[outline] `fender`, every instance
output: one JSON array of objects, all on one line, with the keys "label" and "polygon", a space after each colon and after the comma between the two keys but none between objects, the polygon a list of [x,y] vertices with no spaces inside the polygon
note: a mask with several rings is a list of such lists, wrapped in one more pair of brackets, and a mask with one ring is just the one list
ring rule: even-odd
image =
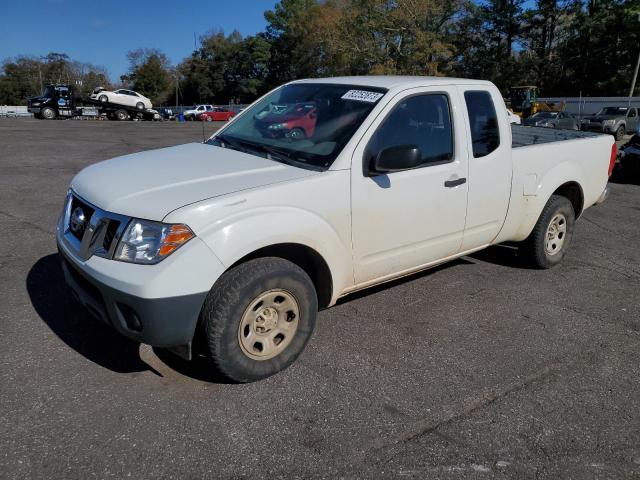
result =
[{"label": "fender", "polygon": [[[520,174],[518,179],[514,179],[513,190],[519,195],[512,195],[512,199],[507,216],[508,220],[500,233],[492,243],[499,243],[507,240],[518,241],[525,240],[533,229],[544,207],[553,193],[562,185],[569,182],[578,183],[584,195],[585,175],[584,167],[576,161],[567,159],[549,169],[543,176],[530,173]],[[583,208],[587,207],[586,198]]]},{"label": "fender", "polygon": [[316,251],[326,262],[331,273],[333,288],[331,305],[337,300],[342,292],[354,284],[350,245],[345,245],[336,231],[325,219],[313,212],[299,207],[281,206],[267,206],[240,210],[221,218],[199,229],[195,228],[194,232],[214,253],[224,266],[227,269],[241,259],[257,250],[277,244],[290,243],[300,244]]}]

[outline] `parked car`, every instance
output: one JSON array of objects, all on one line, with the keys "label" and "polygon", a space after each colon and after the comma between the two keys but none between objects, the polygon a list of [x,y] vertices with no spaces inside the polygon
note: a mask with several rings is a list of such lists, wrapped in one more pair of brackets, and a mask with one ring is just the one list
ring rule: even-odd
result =
[{"label": "parked car", "polygon": [[209,111],[213,111],[214,108],[213,105],[207,104],[203,104],[201,105],[197,105],[190,109],[183,111],[183,113],[185,120],[196,120],[199,116],[201,114]]},{"label": "parked car", "polygon": [[94,90],[90,96],[90,99],[99,101],[103,103],[109,103],[135,107],[139,110],[150,109],[152,108],[152,102],[146,97],[134,91],[126,89],[120,89],[113,91],[108,91],[99,87]]},{"label": "parked car", "polygon": [[198,118],[202,121],[228,121],[236,115],[236,113],[219,107],[215,107],[211,110],[200,114]]},{"label": "parked car", "polygon": [[578,119],[570,113],[564,112],[557,112],[543,111],[536,113],[523,121],[523,125],[528,126],[537,126],[542,127],[563,129],[578,130],[580,129]]},{"label": "parked car", "polygon": [[[617,149],[611,136],[565,130],[540,131],[510,124],[500,92],[491,82],[435,77],[368,76],[295,81],[278,88],[251,105],[241,116],[219,129],[208,141],[137,153],[90,165],[74,177],[55,233],[66,281],[88,310],[130,339],[171,350],[189,360],[195,353],[210,360],[212,367],[236,382],[250,382],[272,375],[293,363],[312,336],[318,309],[330,307],[347,294],[440,264],[501,242],[520,242],[519,256],[536,268],[550,268],[562,262],[574,234],[574,223],[584,210],[605,200]],[[315,109],[314,134],[296,142],[284,136],[265,136],[254,125],[275,113],[302,109],[306,116]],[[279,124],[304,116],[280,113]],[[326,328],[340,329],[339,323]]]},{"label": "parked car", "polygon": [[509,118],[511,124],[515,124],[519,125],[523,122],[520,116],[516,114],[511,110],[507,108],[507,114]]},{"label": "parked car", "polygon": [[626,133],[633,133],[638,125],[638,109],[635,107],[611,107],[602,108],[596,115],[585,117],[582,122],[582,129],[586,130],[603,132],[613,134],[617,140],[621,140]]},{"label": "parked car", "polygon": [[255,127],[265,136],[276,138],[279,137],[286,137],[292,139],[300,139],[309,138],[314,135],[317,118],[318,109],[315,102],[304,102],[281,105],[274,105],[264,111],[257,114],[255,118]]}]

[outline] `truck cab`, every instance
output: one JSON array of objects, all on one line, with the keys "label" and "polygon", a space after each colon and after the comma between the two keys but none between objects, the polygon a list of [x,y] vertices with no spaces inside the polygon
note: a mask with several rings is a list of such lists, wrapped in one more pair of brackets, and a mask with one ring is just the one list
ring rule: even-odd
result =
[{"label": "truck cab", "polygon": [[76,105],[75,104],[74,92],[71,85],[63,84],[52,84],[46,86],[42,95],[37,97],[33,97],[28,100],[28,111],[34,114],[36,118],[52,119],[58,117],[73,117]]}]

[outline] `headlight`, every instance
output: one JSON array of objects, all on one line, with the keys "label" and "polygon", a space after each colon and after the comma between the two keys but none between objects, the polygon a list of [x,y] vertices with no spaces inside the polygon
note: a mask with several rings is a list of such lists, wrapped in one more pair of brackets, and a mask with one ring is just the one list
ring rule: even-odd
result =
[{"label": "headlight", "polygon": [[195,236],[188,226],[181,224],[167,224],[144,220],[132,219],[127,226],[116,248],[114,259],[127,262],[145,264],[155,264],[161,261],[189,240]]},{"label": "headlight", "polygon": [[268,129],[273,130],[278,130],[285,129],[287,128],[286,123],[279,123],[277,124],[273,124],[268,127]]}]

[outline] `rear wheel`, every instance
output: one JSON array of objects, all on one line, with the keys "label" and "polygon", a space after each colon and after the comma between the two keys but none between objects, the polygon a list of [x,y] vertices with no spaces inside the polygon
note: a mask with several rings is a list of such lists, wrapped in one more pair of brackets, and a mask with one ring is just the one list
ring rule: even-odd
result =
[{"label": "rear wheel", "polygon": [[531,234],[522,244],[520,250],[527,262],[536,268],[547,269],[552,267],[561,262],[569,246],[572,236],[575,220],[575,213],[571,202],[564,196],[552,195],[543,210]]},{"label": "rear wheel", "polygon": [[117,110],[114,115],[117,120],[122,121],[127,120],[128,118],[128,113],[124,110],[120,109],[122,110]]},{"label": "rear wheel", "polygon": [[304,349],[314,330],[317,313],[317,295],[313,284],[308,275],[298,266],[282,258],[266,257],[248,261],[233,268],[221,276],[207,297],[200,316],[210,356],[216,368],[227,377],[236,382],[249,382],[268,377],[290,366]]},{"label": "rear wheel", "polygon": [[304,130],[300,128],[295,128],[286,134],[286,137],[292,140],[298,140],[306,138],[306,136]]},{"label": "rear wheel", "polygon": [[41,115],[43,119],[51,120],[56,118],[56,113],[54,109],[50,107],[45,107],[41,110],[40,115]]},{"label": "rear wheel", "polygon": [[99,101],[103,103],[106,103],[108,101],[108,97],[105,95],[100,95],[98,98]]},{"label": "rear wheel", "polygon": [[622,124],[616,131],[615,134],[615,139],[618,140],[622,140],[624,136],[625,132],[625,128]]}]

